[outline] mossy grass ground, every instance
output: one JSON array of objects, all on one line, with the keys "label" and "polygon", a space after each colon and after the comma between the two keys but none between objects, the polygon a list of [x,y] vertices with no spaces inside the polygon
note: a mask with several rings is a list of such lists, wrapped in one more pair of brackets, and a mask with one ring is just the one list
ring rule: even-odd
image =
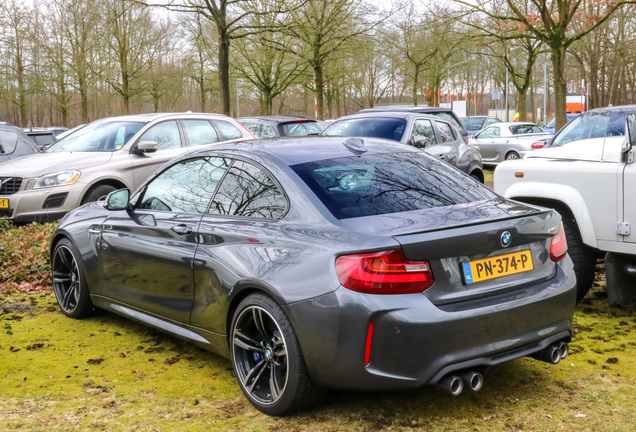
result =
[{"label": "mossy grass ground", "polygon": [[635,304],[613,309],[607,305],[604,293],[604,281],[601,275],[592,291],[578,307],[575,317],[575,338],[571,346],[572,355],[557,365],[550,365],[526,357],[491,368],[485,375],[485,385],[480,393],[466,393],[454,398],[435,388],[428,387],[413,391],[364,393],[347,391],[331,391],[322,404],[312,411],[285,418],[270,418],[252,408],[241,393],[231,370],[229,361],[105,311],[82,321],[66,318],[59,310],[49,287],[25,288],[24,282],[5,283],[0,294],[0,431],[378,431],[633,431],[636,414],[636,335]]}]

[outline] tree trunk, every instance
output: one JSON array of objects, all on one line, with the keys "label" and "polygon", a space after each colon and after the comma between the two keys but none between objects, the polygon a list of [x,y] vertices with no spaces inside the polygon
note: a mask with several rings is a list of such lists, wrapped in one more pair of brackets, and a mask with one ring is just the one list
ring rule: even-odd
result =
[{"label": "tree trunk", "polygon": [[527,111],[526,107],[527,99],[527,89],[518,93],[518,106],[517,111],[519,114],[519,121],[524,122],[528,121],[527,120]]},{"label": "tree trunk", "polygon": [[82,122],[83,124],[89,123],[88,108],[87,88],[86,79],[82,77],[78,79],[80,98],[81,112]]},{"label": "tree trunk", "polygon": [[217,27],[219,32],[219,50],[218,54],[219,70],[219,84],[221,103],[223,114],[230,116],[231,115],[230,104],[230,82],[229,69],[230,65],[229,58],[229,52],[230,40],[227,33],[227,30]]},{"label": "tree trunk", "polygon": [[314,71],[316,82],[316,92],[317,104],[318,120],[324,120],[323,90],[324,84],[324,79],[323,74],[322,65],[314,63]]},{"label": "tree trunk", "polygon": [[551,52],[551,57],[553,68],[554,94],[555,96],[555,114],[556,120],[555,127],[557,131],[567,123],[567,107],[566,105],[567,89],[565,77],[565,66],[566,48],[562,46],[557,48],[553,48]]},{"label": "tree trunk", "polygon": [[265,110],[265,115],[269,116],[272,115],[273,109],[273,98],[271,89],[269,89],[264,92],[263,98],[264,96]]},{"label": "tree trunk", "polygon": [[418,106],[418,97],[417,93],[419,82],[419,78],[420,66],[416,64],[415,66],[414,64],[414,74],[413,83],[412,94],[413,104],[414,106]]}]

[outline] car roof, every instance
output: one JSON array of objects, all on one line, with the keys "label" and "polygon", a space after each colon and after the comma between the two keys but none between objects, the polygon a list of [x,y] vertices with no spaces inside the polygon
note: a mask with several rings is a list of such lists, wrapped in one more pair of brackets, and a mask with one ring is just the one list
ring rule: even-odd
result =
[{"label": "car roof", "polygon": [[289,115],[274,115],[270,116],[250,116],[240,117],[236,119],[239,121],[246,121],[250,120],[257,121],[264,121],[270,123],[282,123],[300,121],[317,122],[317,120],[303,116]]},{"label": "car roof", "polygon": [[33,127],[35,128],[27,128],[23,129],[26,134],[29,135],[44,135],[53,134],[53,131],[49,129],[45,128],[37,127]]},{"label": "car roof", "polygon": [[589,110],[583,113],[568,113],[578,115],[588,113],[594,113],[612,111],[617,111],[630,110],[636,113],[636,105],[621,105],[619,106],[613,106],[603,107],[592,109]]},{"label": "car roof", "polygon": [[362,141],[367,151],[363,154],[376,154],[402,152],[422,153],[422,151],[412,146],[392,141],[375,138],[364,138],[320,136],[303,136],[301,137],[287,137],[271,139],[262,139],[242,141],[212,146],[187,153],[183,158],[191,157],[195,155],[207,155],[219,152],[241,154],[249,154],[264,157],[269,159],[273,156],[288,165],[292,165],[327,159],[356,156],[362,154],[344,145],[348,141],[358,142]]},{"label": "car roof", "polygon": [[500,122],[487,126],[490,127],[507,127],[517,125],[526,125],[539,126],[534,123],[530,122]]},{"label": "car roof", "polygon": [[147,113],[127,115],[108,117],[96,120],[97,121],[115,121],[150,122],[160,119],[169,119],[173,118],[177,119],[182,118],[197,118],[195,117],[207,118],[212,117],[220,119],[231,119],[231,117],[222,114],[210,113],[179,112],[178,112],[173,113]]},{"label": "car roof", "polygon": [[453,112],[451,109],[443,107],[414,106],[403,106],[399,105],[397,106],[382,106],[362,109],[357,113],[377,112],[386,111],[409,112],[419,112],[423,113],[428,112]]},{"label": "car roof", "polygon": [[421,118],[425,118],[436,121],[439,120],[447,122],[449,121],[441,117],[429,115],[422,113],[407,112],[403,111],[402,112],[384,111],[378,111],[376,112],[359,112],[359,113],[341,117],[335,120],[332,124],[341,120],[344,120],[360,118],[398,118],[402,119]]}]

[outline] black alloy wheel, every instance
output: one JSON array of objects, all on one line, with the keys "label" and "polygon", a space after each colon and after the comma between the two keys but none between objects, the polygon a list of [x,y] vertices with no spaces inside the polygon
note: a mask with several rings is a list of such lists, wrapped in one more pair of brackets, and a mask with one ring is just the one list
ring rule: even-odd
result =
[{"label": "black alloy wheel", "polygon": [[236,311],[232,321],[230,346],[233,366],[241,389],[251,403],[259,410],[270,415],[286,415],[312,406],[321,399],[324,392],[311,382],[305,366],[299,344],[290,322],[282,310],[273,299],[261,294],[252,294],[242,301]]},{"label": "black alloy wheel", "polygon": [[51,262],[54,292],[58,303],[63,313],[67,316],[73,318],[81,318],[89,315],[93,308],[84,279],[84,274],[81,261],[79,259],[79,252],[73,244],[67,239],[62,239],[55,247]]}]

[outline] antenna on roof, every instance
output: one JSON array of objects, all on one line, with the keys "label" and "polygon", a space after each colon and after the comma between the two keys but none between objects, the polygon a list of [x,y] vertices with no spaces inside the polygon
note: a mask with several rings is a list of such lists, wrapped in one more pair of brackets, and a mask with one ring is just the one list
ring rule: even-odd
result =
[{"label": "antenna on roof", "polygon": [[362,139],[353,137],[355,138],[349,138],[344,141],[343,144],[346,148],[355,154],[363,153],[367,151],[367,149]]}]

